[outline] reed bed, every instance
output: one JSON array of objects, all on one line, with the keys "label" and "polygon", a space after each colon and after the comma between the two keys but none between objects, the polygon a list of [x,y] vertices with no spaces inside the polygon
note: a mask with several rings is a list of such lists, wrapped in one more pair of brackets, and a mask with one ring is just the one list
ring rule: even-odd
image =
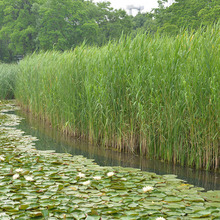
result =
[{"label": "reed bed", "polygon": [[62,130],[78,137],[84,137],[94,143],[115,148],[120,151],[137,152],[151,159],[157,159],[204,169],[218,169],[219,163],[219,148],[220,144],[219,131],[219,117],[220,107],[219,103],[220,79],[220,55],[219,48],[220,42],[219,25],[205,28],[193,33],[185,32],[175,37],[157,35],[153,37],[145,34],[138,34],[135,38],[122,36],[119,42],[110,42],[102,48],[82,46],[78,47],[73,51],[67,51],[63,53],[54,51],[36,54],[26,57],[19,65],[21,70],[17,79],[16,96],[20,103],[30,109],[33,113],[57,126]]},{"label": "reed bed", "polygon": [[0,99],[13,99],[14,97],[14,93],[15,83],[16,75],[18,71],[18,66],[15,64],[1,64],[0,62]]}]

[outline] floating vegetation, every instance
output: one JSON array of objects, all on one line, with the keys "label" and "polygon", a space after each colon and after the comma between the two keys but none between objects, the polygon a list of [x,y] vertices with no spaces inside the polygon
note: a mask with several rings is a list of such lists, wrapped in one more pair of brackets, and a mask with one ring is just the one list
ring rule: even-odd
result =
[{"label": "floating vegetation", "polygon": [[[144,172],[138,169],[117,167],[102,167],[96,164],[92,161],[82,156],[73,156],[69,154],[60,154],[53,151],[39,151],[35,149],[33,141],[37,139],[30,136],[24,135],[22,131],[15,128],[14,125],[20,121],[20,117],[4,114],[5,118],[0,118],[0,219],[6,219],[85,219],[92,220],[107,219],[155,219],[159,220],[170,219],[192,219],[196,218],[211,219],[220,219],[220,191],[214,191],[202,192],[203,188],[197,188],[179,179],[174,175],[165,175],[161,176],[154,173]],[[12,105],[6,105],[2,103],[0,106],[0,113],[5,109],[13,109]]]}]

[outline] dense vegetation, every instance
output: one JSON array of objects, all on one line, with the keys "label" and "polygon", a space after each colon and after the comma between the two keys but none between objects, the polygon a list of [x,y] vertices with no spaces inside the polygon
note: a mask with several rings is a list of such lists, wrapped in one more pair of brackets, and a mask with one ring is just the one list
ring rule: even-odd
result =
[{"label": "dense vegetation", "polygon": [[0,0],[0,60],[6,62],[10,62],[17,59],[18,54],[21,57],[38,50],[50,50],[54,49],[62,51],[73,48],[85,41],[89,45],[96,45],[100,46],[105,44],[110,40],[114,39],[118,40],[122,32],[125,34],[132,33],[135,35],[140,30],[149,33],[166,33],[172,35],[176,35],[180,29],[188,28],[194,30],[204,25],[212,24],[218,21],[220,17],[220,4],[219,0],[176,0],[174,4],[167,8],[164,6],[167,0],[158,0],[159,4],[159,8],[153,10],[151,13],[139,14],[136,17],[128,16],[124,10],[115,10],[111,8],[110,3],[103,3],[95,4],[91,1],[77,0],[15,0]]},{"label": "dense vegetation", "polygon": [[0,60],[7,61],[8,62],[15,59],[14,55],[24,55],[28,53],[32,53],[36,50],[46,50],[55,49],[63,51],[64,50],[73,48],[84,41],[88,44],[94,44],[101,45],[113,38],[117,38],[121,35],[122,31],[127,34],[131,27],[131,20],[124,10],[114,10],[111,8],[109,3],[100,3],[96,5],[90,1],[76,0],[52,0],[20,0],[16,1],[12,0],[0,0]]},{"label": "dense vegetation", "polygon": [[159,6],[150,13],[140,14],[134,17],[127,15],[125,11],[112,9],[109,2],[96,4],[91,1],[77,0],[16,0],[0,0],[0,61],[11,62],[30,54],[20,65],[12,65],[0,64],[0,99],[9,98],[14,98],[15,74],[20,66],[22,70],[18,78],[17,97],[22,104],[27,105],[36,113],[44,116],[55,125],[59,124],[62,129],[80,136],[84,136],[92,141],[108,146],[112,146],[120,150],[134,151],[148,156],[207,169],[217,169],[219,162],[218,156],[219,152],[219,120],[217,116],[219,111],[219,32],[220,4],[219,0],[177,0],[169,7],[165,7],[166,0],[158,0]]},{"label": "dense vegetation", "polygon": [[15,80],[18,70],[18,69],[17,65],[9,64],[0,64],[0,100],[3,99],[10,99],[14,98],[14,96]]},{"label": "dense vegetation", "polygon": [[145,30],[148,32],[155,32],[157,31],[161,33],[166,33],[170,35],[176,35],[180,29],[185,29],[187,28],[193,30],[197,30],[201,26],[203,26],[215,23],[220,19],[220,0],[177,0],[169,7],[164,7],[166,0],[158,0],[159,8],[155,9],[152,13],[142,14],[138,14],[134,19],[136,24],[135,28],[140,28]]},{"label": "dense vegetation", "polygon": [[50,121],[53,125],[78,136],[85,137],[94,142],[108,146],[112,146],[120,150],[138,152],[151,158],[156,158],[197,167],[209,169],[217,169],[219,165],[219,106],[220,76],[219,71],[220,65],[219,42],[220,44],[219,25],[202,28],[194,33],[184,32],[176,37],[165,36],[138,34],[135,38],[122,36],[118,43],[109,42],[106,46],[99,48],[82,45],[73,51],[59,52],[50,52],[30,55],[19,63],[21,71],[18,77],[16,95],[20,103],[29,107],[32,111]]},{"label": "dense vegetation", "polygon": [[2,220],[15,219],[21,219],[62,220],[66,219],[77,220],[81,219],[92,220],[132,219],[167,220],[180,219],[184,220],[193,219],[207,219],[218,220],[220,216],[220,210],[219,206],[220,198],[220,193],[218,190],[205,192],[201,192],[205,189],[188,184],[184,180],[177,179],[175,175],[166,175],[160,176],[153,173],[144,172],[138,169],[131,168],[100,166],[90,160],[79,155],[75,155],[56,153],[50,150],[41,151],[36,149],[33,142],[36,138],[25,134],[15,126],[19,124],[21,118],[15,115],[4,113],[7,111],[12,111],[16,110],[13,102],[8,102],[2,101],[0,104],[0,168],[1,186],[0,215]]},{"label": "dense vegetation", "polygon": [[97,144],[123,151],[138,153],[150,159],[157,159],[203,169],[219,171],[220,137],[219,132],[220,122],[219,118],[220,64],[220,5],[219,0],[178,0],[169,8],[164,7],[166,0],[158,0],[160,7],[149,13],[129,16],[122,10],[113,10],[108,3],[95,4],[91,1],[77,0],[0,0],[0,62],[11,62],[26,57],[17,64],[0,64],[0,174],[2,180],[1,187],[0,215],[5,219],[13,218],[24,219],[36,218],[43,219],[126,219],[130,218],[141,219],[179,219],[204,218],[219,219],[219,191],[200,192],[203,188],[196,188],[177,179],[175,175],[158,175],[130,168],[112,167],[101,167],[83,157],[56,153],[49,151],[37,151],[32,142],[36,138],[23,135],[21,131],[14,127],[21,121],[16,115],[2,113],[16,109],[13,103],[1,100],[14,98],[14,93],[18,102],[37,116],[63,131]]}]

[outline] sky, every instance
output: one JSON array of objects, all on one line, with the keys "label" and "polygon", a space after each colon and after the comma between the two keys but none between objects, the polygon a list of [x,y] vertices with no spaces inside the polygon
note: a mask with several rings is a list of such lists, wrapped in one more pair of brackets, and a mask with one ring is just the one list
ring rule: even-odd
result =
[{"label": "sky", "polygon": [[[141,12],[150,12],[152,8],[156,8],[158,7],[157,0],[109,0],[107,1],[111,2],[111,6],[116,9],[122,8],[125,9],[129,14],[129,10],[128,12],[127,7],[129,5],[132,5],[136,7],[143,6],[144,6],[144,10]],[[132,10],[132,15],[136,15],[138,11],[136,10]],[[102,2],[106,0],[104,0],[94,0],[94,2]]]}]

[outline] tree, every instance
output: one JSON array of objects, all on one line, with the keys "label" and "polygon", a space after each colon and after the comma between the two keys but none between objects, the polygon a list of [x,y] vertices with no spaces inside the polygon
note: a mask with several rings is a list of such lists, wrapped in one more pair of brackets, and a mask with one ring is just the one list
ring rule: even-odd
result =
[{"label": "tree", "polygon": [[93,21],[88,19],[86,11],[87,10],[86,5],[87,4],[80,0],[71,1],[73,0],[62,0],[64,1],[56,0],[47,0],[46,2],[38,7],[35,6],[35,13],[38,13],[37,26],[38,33],[37,38],[37,44],[38,48],[47,50],[53,48],[61,50],[69,49],[83,42],[87,37],[89,42],[91,39],[90,34],[95,35],[97,31],[98,25]]},{"label": "tree", "polygon": [[35,50],[35,45],[34,41],[36,34],[35,22],[33,14],[31,10],[32,5],[35,0],[16,0],[18,1],[10,0],[2,0],[1,5],[3,9],[3,17],[2,26],[0,32],[0,37],[3,39],[8,39],[8,41],[4,40],[5,43],[8,44],[7,46],[9,50],[13,51],[14,54],[24,54],[32,52]]},{"label": "tree", "polygon": [[148,33],[155,33],[157,30],[157,25],[156,21],[153,17],[153,14],[151,13],[143,13],[145,14],[138,13],[133,19],[133,28],[135,32],[142,31],[144,31]]},{"label": "tree", "polygon": [[0,60],[11,60],[16,55],[24,55],[40,49],[47,50],[53,49],[64,50],[73,48],[83,42],[90,45],[94,44],[101,45],[112,39],[118,39],[123,31],[126,34],[130,32],[131,28],[131,19],[124,10],[115,10],[110,7],[110,3],[102,3],[96,4],[91,1],[77,0],[0,0]]},{"label": "tree", "polygon": [[50,49],[54,48],[63,50],[75,47],[75,46],[80,44],[84,41],[88,44],[96,44],[101,45],[111,39],[119,39],[123,31],[126,34],[130,32],[131,28],[131,19],[124,10],[115,10],[111,8],[109,2],[98,3],[97,5],[90,1],[73,0],[62,0],[64,1],[56,0],[47,0],[43,5],[34,5],[34,11],[38,18],[37,21],[37,28],[38,32],[37,41],[38,48],[43,49]]},{"label": "tree", "polygon": [[160,2],[161,7],[155,10],[155,17],[160,28],[160,30],[163,30],[167,31],[169,29],[175,33],[176,33],[176,28],[184,28],[197,29],[203,24],[207,25],[218,21],[220,17],[220,0],[176,0],[170,7],[166,8],[163,6],[166,1],[162,0],[158,2]]},{"label": "tree", "polygon": [[202,8],[198,13],[198,17],[199,17],[203,25],[209,25],[207,24],[217,23],[219,21],[220,17],[220,1],[218,0],[212,0],[214,1],[210,1],[206,6],[207,7]]},{"label": "tree", "polygon": [[[11,60],[12,60],[11,52],[8,48],[9,41],[7,37],[2,33],[1,35],[0,33],[0,61],[7,62]],[[4,13],[4,6],[3,1],[0,1],[0,31],[3,27]]]},{"label": "tree", "polygon": [[97,4],[93,10],[91,11],[92,15],[99,27],[98,45],[99,44],[100,45],[104,44],[110,40],[115,39],[119,39],[122,33],[127,34],[131,32],[132,26],[132,20],[131,16],[128,16],[125,11],[121,9],[117,10],[112,8],[110,2],[100,2],[102,3],[97,3]]}]

